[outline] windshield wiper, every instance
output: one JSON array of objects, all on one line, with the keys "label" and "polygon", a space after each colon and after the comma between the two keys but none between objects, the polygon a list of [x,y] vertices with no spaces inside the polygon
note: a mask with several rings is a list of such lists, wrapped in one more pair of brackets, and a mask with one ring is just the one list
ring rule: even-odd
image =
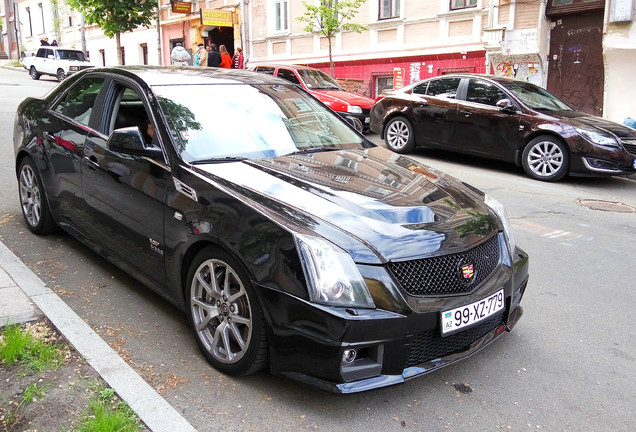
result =
[{"label": "windshield wiper", "polygon": [[244,157],[232,156],[225,156],[221,157],[217,157],[197,160],[190,162],[193,164],[218,163],[227,162],[231,162],[247,160],[248,158]]},{"label": "windshield wiper", "polygon": [[301,154],[316,153],[326,151],[330,151],[341,150],[341,148],[329,147],[330,148],[324,147],[310,147],[312,148],[308,148],[299,150],[286,154],[287,155],[294,155]]}]

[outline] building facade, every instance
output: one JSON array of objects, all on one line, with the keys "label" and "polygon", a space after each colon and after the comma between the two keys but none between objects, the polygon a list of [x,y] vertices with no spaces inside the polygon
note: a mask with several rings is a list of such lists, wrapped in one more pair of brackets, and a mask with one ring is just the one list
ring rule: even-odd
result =
[{"label": "building facade", "polygon": [[[636,64],[636,28],[634,24],[635,0],[366,0],[353,21],[366,27],[362,32],[342,31],[333,38],[334,76],[351,90],[375,98],[382,90],[453,72],[487,73],[526,80],[546,88],[568,102],[588,112],[621,122],[627,117],[636,118],[636,89],[632,87],[632,73]],[[127,64],[170,64],[170,53],[176,42],[193,51],[198,43],[225,45],[231,54],[241,45],[249,66],[272,62],[307,65],[330,71],[327,40],[319,32],[305,33],[306,24],[297,20],[306,11],[302,0],[206,0],[182,1],[158,0],[160,18],[148,28],[142,28],[121,35],[122,63]],[[82,16],[68,7],[63,0],[0,0],[0,57],[19,58],[21,52],[36,50],[42,38],[56,39],[61,46],[80,48],[84,46],[94,65],[117,65],[116,40],[105,37],[97,26],[82,26]],[[319,0],[304,0],[318,4]]]}]

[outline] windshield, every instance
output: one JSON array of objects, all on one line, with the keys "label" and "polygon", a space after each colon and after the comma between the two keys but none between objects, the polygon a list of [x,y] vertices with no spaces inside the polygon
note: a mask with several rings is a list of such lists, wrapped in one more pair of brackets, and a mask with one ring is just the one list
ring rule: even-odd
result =
[{"label": "windshield", "polygon": [[525,104],[532,109],[554,111],[571,111],[572,109],[564,102],[544,89],[529,83],[517,82],[502,83],[506,88],[512,92]]},{"label": "windshield", "polygon": [[321,70],[315,70],[300,69],[298,72],[308,89],[317,90],[342,90],[339,84],[332,78]]},{"label": "windshield", "polygon": [[70,50],[57,50],[58,55],[59,59],[67,60],[71,60],[86,61],[84,54],[82,51]]},{"label": "windshield", "polygon": [[218,84],[206,85],[153,86],[177,150],[185,161],[192,163],[210,160],[229,160],[237,158],[267,158],[314,149],[357,148],[364,144],[364,140],[339,117],[331,113],[320,103],[293,85],[267,85]]}]

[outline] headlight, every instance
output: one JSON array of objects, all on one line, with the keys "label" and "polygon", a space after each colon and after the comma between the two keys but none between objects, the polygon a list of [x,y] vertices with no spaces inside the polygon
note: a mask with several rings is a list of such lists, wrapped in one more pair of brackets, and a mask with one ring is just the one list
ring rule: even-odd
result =
[{"label": "headlight", "polygon": [[319,237],[297,234],[295,237],[307,281],[310,299],[316,303],[345,307],[351,307],[374,308],[375,306],[365,283],[350,255],[331,243]]},{"label": "headlight", "polygon": [[349,105],[347,109],[348,114],[349,113],[356,114],[362,114],[362,108],[359,106]]},{"label": "headlight", "polygon": [[612,136],[608,134],[592,128],[575,127],[574,129],[582,136],[587,140],[593,143],[601,145],[611,146],[618,147],[618,143]]},{"label": "headlight", "polygon": [[505,209],[501,203],[486,193],[484,200],[486,204],[495,212],[502,222],[504,227],[504,233],[507,239],[510,249],[510,253],[514,255],[515,244],[508,215]]}]

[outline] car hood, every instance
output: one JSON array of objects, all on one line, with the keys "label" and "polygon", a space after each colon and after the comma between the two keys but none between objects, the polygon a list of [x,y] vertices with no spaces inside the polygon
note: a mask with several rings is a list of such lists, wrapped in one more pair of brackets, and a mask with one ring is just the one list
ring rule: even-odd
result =
[{"label": "car hood", "polygon": [[320,99],[324,102],[328,99],[334,102],[347,103],[351,105],[355,105],[359,106],[363,109],[371,109],[374,102],[373,99],[368,98],[364,96],[340,90],[310,90],[315,93],[320,94]]},{"label": "car hood", "polygon": [[205,165],[196,165],[203,173],[241,194],[244,201],[267,211],[278,223],[289,225],[289,220],[330,240],[344,249],[359,263],[378,263],[418,258],[433,254],[460,252],[479,243],[499,230],[497,220],[483,202],[483,196],[454,179],[405,157],[379,148],[330,151],[309,154],[291,155],[269,159]]},{"label": "car hood", "polygon": [[573,126],[577,126],[581,124],[589,126],[612,133],[621,138],[629,137],[630,138],[636,138],[636,132],[635,130],[624,125],[607,120],[600,117],[594,116],[586,113],[574,111],[565,111],[560,113],[561,117],[568,118]]}]

